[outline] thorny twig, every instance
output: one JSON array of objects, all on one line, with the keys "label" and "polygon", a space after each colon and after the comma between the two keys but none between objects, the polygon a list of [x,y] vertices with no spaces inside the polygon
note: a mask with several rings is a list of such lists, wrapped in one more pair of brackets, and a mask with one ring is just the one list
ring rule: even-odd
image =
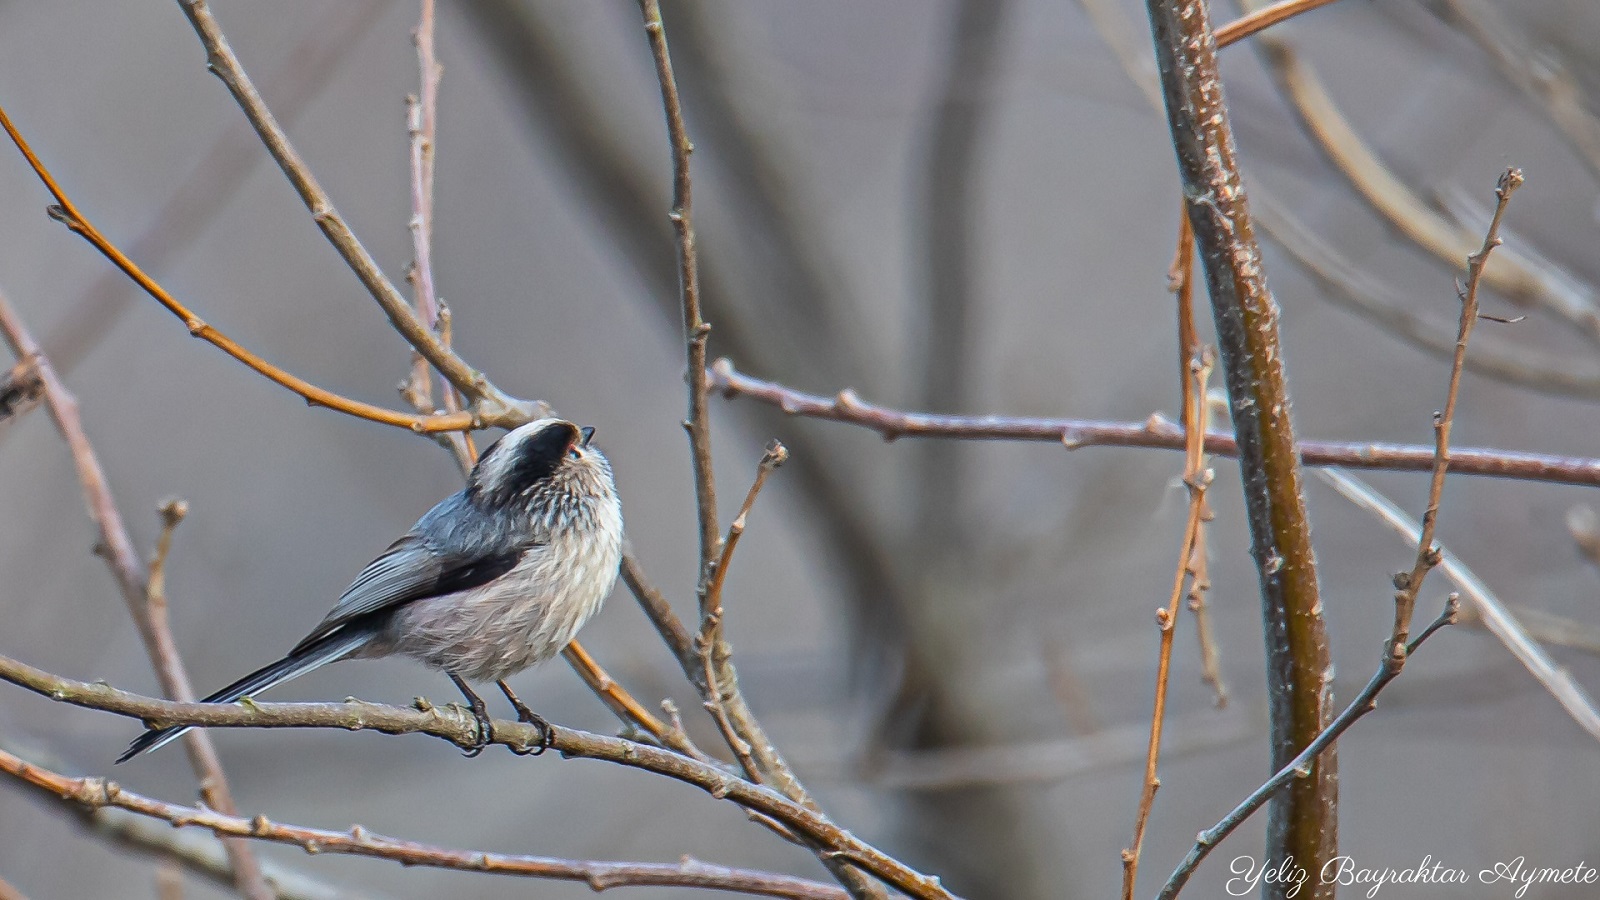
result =
[{"label": "thorny twig", "polygon": [[[108,480],[79,418],[77,402],[56,374],[49,361],[6,298],[0,294],[0,336],[19,359],[31,359],[41,386],[41,393],[74,462],[89,513],[99,531],[99,550],[117,583],[163,691],[179,701],[192,701],[195,695],[184,664],[166,620],[164,596],[158,612],[151,600],[149,574],[140,560],[109,487]],[[208,736],[191,733],[184,742],[202,796],[209,807],[230,814],[235,811],[231,790],[216,750]],[[271,896],[253,852],[242,842],[231,841],[226,843],[238,891],[251,900],[264,900]]]}]

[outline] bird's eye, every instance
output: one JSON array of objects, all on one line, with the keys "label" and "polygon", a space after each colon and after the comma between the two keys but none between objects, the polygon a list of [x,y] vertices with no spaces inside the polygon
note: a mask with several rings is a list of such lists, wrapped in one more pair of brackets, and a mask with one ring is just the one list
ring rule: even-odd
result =
[{"label": "bird's eye", "polygon": [[577,460],[581,458],[581,452],[578,448],[574,447],[568,450],[568,456],[570,459]]}]

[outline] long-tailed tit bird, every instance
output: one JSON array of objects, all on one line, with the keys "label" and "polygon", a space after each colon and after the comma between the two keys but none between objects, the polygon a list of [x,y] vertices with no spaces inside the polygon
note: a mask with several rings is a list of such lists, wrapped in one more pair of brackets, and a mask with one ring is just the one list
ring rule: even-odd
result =
[{"label": "long-tailed tit bird", "polygon": [[[401,654],[446,672],[466,697],[478,722],[479,746],[467,752],[474,756],[492,737],[484,702],[466,682],[496,682],[524,721],[539,727],[547,745],[550,726],[526,707],[504,682],[506,678],[563,650],[614,587],[620,563],[623,528],[620,504],[608,460],[590,444],[594,429],[550,418],[530,422],[504,435],[486,450],[470,474],[467,488],[439,503],[356,577],[321,623],[283,658],[204,698],[205,703],[228,703],[263,691],[334,661]],[[147,730],[117,759],[119,763],[178,738],[187,726]]]}]

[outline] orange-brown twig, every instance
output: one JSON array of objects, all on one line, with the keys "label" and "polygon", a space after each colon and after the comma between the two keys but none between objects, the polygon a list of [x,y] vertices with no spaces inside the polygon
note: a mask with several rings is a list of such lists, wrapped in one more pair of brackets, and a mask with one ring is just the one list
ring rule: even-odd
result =
[{"label": "orange-brown twig", "polygon": [[1280,0],[1280,2],[1264,7],[1217,28],[1215,35],[1218,47],[1224,47],[1249,37],[1267,28],[1299,15],[1333,3],[1336,0]]},{"label": "orange-brown twig", "polygon": [[0,108],[0,125],[16,145],[57,203],[50,211],[51,216],[85,239],[150,295],[184,323],[192,335],[211,344],[263,376],[304,398],[308,404],[325,407],[360,418],[427,433],[478,428],[475,416],[465,413],[436,416],[417,416],[351,399],[319,387],[268,362],[207,323],[177,300],[89,222],[72,201],[16,128],[4,110]]},{"label": "orange-brown twig", "polygon": [[1203,351],[1190,360],[1186,373],[1188,404],[1184,411],[1184,424],[1187,440],[1184,481],[1190,493],[1189,508],[1173,586],[1167,606],[1157,611],[1160,639],[1155,693],[1144,777],[1131,845],[1123,853],[1123,900],[1132,900],[1145,830],[1159,784],[1158,767],[1176,621],[1185,593],[1184,588],[1199,538],[1206,509],[1205,493],[1210,477],[1205,465],[1203,438],[1210,413],[1205,392],[1212,365],[1211,353]]}]

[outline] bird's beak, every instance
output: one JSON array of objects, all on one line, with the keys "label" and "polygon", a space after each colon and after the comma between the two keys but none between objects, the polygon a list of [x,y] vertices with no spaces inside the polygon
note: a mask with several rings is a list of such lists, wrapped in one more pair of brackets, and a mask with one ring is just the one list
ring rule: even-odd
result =
[{"label": "bird's beak", "polygon": [[580,429],[581,439],[581,445],[586,448],[589,446],[595,432],[595,428],[591,426],[585,426]]}]

